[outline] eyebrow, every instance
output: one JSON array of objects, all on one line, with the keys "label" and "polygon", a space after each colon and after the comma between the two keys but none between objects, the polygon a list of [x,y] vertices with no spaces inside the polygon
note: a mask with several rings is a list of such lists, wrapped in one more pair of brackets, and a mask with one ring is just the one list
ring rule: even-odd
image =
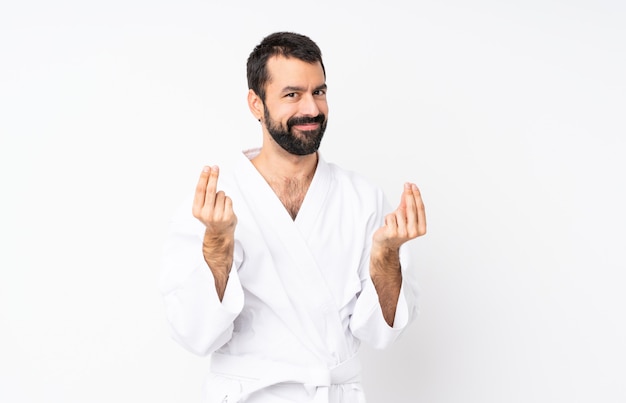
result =
[{"label": "eyebrow", "polygon": [[[282,89],[282,93],[298,92],[302,92],[305,91],[305,87],[291,86],[287,86]],[[325,83],[321,85],[315,88],[314,87],[314,91],[322,90],[326,90],[327,89],[327,85]]]}]

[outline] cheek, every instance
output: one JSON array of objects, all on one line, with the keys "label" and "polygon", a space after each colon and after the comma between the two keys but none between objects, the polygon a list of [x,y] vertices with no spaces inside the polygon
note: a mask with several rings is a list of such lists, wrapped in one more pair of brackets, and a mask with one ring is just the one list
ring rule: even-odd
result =
[{"label": "cheek", "polygon": [[289,119],[297,115],[297,110],[290,106],[284,106],[276,108],[272,111],[272,118],[277,122],[281,122],[284,126]]},{"label": "cheek", "polygon": [[320,112],[321,113],[322,113],[326,116],[328,116],[328,105],[326,101],[320,101],[318,104],[318,108]]}]

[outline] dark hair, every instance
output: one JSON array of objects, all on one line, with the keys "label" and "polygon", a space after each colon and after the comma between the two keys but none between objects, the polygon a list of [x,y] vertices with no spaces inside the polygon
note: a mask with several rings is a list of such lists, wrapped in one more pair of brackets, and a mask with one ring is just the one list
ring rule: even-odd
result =
[{"label": "dark hair", "polygon": [[325,70],[320,49],[315,42],[306,36],[300,34],[289,32],[276,32],[265,37],[254,49],[249,56],[247,62],[247,72],[248,88],[253,90],[264,102],[265,98],[265,86],[270,78],[267,69],[267,61],[274,56],[283,56],[288,58],[292,57],[310,63],[320,62],[325,76]]}]

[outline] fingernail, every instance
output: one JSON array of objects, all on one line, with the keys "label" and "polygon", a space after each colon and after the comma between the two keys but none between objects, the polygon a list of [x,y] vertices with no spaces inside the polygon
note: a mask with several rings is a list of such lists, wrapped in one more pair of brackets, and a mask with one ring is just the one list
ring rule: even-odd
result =
[{"label": "fingernail", "polygon": [[418,190],[418,188],[416,184],[412,184],[412,190]]},{"label": "fingernail", "polygon": [[411,188],[411,184],[407,182],[406,182],[404,186],[404,188],[408,190],[409,189]]},{"label": "fingernail", "polygon": [[206,166],[203,167],[203,172],[210,172],[211,168],[212,167]]}]

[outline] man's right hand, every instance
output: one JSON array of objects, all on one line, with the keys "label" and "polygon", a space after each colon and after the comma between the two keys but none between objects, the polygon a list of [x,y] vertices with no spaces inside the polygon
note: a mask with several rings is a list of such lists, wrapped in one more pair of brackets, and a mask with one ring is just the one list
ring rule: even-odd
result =
[{"label": "man's right hand", "polygon": [[218,166],[211,167],[205,166],[201,174],[196,189],[192,210],[193,216],[203,223],[206,228],[203,243],[203,252],[204,258],[215,278],[216,290],[221,301],[233,260],[234,246],[234,233],[237,222],[237,218],[233,210],[232,201],[223,191],[217,191],[217,185],[219,174]]},{"label": "man's right hand", "polygon": [[194,217],[201,221],[212,236],[221,237],[233,236],[237,220],[232,207],[232,200],[222,191],[217,191],[217,185],[219,174],[219,168],[216,166],[211,167],[205,166],[201,174],[196,189],[192,211]]}]

